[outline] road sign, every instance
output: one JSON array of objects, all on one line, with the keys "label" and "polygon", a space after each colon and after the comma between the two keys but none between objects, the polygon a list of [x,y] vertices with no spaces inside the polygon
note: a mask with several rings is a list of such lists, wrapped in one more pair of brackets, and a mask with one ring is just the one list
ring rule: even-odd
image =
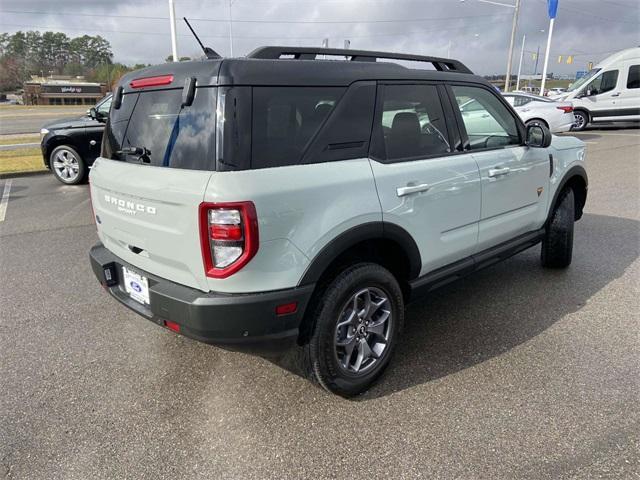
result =
[{"label": "road sign", "polygon": [[577,71],[575,76],[576,80],[585,76],[586,76],[587,72],[588,71]]}]

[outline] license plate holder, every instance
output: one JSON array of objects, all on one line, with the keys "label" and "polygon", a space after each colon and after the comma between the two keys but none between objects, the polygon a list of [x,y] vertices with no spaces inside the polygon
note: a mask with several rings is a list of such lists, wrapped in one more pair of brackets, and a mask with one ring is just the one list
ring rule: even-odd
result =
[{"label": "license plate holder", "polygon": [[147,277],[139,274],[123,266],[122,268],[123,276],[123,285],[126,293],[134,300],[144,305],[150,305],[150,301],[148,281]]}]

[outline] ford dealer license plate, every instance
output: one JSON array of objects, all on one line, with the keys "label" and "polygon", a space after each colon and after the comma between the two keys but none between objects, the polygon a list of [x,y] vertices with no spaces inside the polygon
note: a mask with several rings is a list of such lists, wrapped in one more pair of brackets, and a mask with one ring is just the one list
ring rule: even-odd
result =
[{"label": "ford dealer license plate", "polygon": [[122,267],[124,284],[125,290],[129,295],[133,299],[140,303],[147,305],[150,303],[149,296],[148,280],[147,278],[127,269],[126,267]]}]

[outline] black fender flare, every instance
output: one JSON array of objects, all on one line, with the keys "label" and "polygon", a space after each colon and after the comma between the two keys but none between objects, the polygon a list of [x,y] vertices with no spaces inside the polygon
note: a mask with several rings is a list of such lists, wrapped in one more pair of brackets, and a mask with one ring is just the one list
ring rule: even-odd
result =
[{"label": "black fender flare", "polygon": [[[588,177],[585,168],[580,165],[574,165],[566,171],[557,187],[551,202],[547,217],[547,224],[550,219],[559,196],[569,181],[576,177],[580,177],[585,183],[585,203],[586,201],[586,194],[588,190]],[[581,210],[577,219],[578,219],[583,215]]]},{"label": "black fender flare", "polygon": [[332,262],[341,254],[356,244],[368,240],[383,239],[395,241],[405,252],[409,261],[409,280],[418,277],[422,264],[419,249],[414,239],[404,228],[392,223],[380,221],[365,223],[351,228],[343,232],[324,246],[311,262],[300,281],[299,286],[316,283]]}]

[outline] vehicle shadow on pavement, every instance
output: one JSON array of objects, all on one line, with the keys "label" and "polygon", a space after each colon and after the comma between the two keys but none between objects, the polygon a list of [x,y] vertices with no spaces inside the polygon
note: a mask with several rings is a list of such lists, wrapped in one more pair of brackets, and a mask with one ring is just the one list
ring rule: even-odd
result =
[{"label": "vehicle shadow on pavement", "polygon": [[494,358],[537,336],[567,315],[580,310],[592,296],[623,274],[625,270],[639,255],[640,222],[630,219],[607,216],[586,214],[576,225],[573,262],[568,270],[545,270],[539,264],[540,247],[535,247],[502,263],[445,287],[408,308],[405,319],[405,328],[391,365],[378,384],[356,400],[364,401],[381,397],[449,375]]}]

